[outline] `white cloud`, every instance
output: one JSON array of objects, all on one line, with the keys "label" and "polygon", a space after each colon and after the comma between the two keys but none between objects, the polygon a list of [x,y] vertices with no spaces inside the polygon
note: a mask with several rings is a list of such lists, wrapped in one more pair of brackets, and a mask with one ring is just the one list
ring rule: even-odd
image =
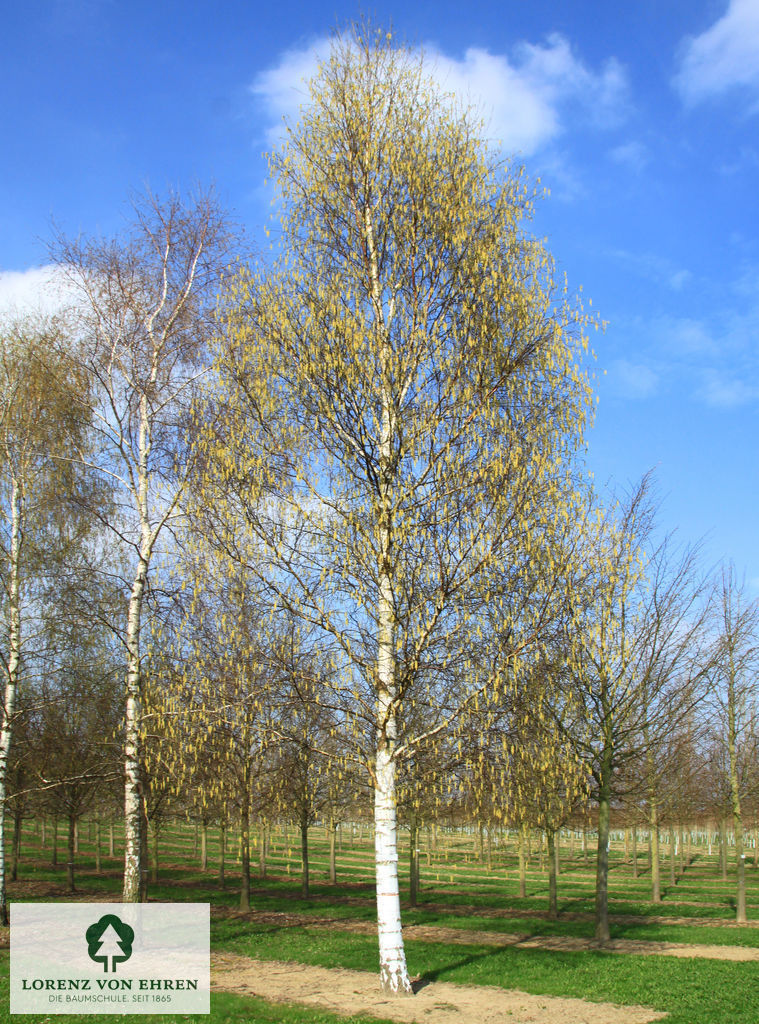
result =
[{"label": "white cloud", "polygon": [[650,155],[646,146],[638,141],[631,141],[631,142],[617,146],[609,152],[609,157],[615,162],[627,166],[635,172],[640,173],[650,161]]},{"label": "white cloud", "polygon": [[[598,127],[618,122],[627,107],[628,85],[625,71],[616,59],[610,57],[598,72],[592,71],[572,52],[569,42],[559,34],[551,34],[544,44],[519,43],[510,56],[470,47],[461,59],[449,57],[434,46],[425,47],[424,52],[428,72],[444,91],[454,93],[458,99],[473,106],[486,122],[488,134],[507,150],[529,155],[561,135],[570,115]],[[309,98],[304,80],[315,73],[318,60],[327,56],[330,45],[329,39],[319,39],[306,49],[285,51],[276,66],[257,75],[251,91],[262,100],[269,118],[277,124],[268,134],[278,134],[282,116],[295,120],[300,105]]]},{"label": "white cloud", "polygon": [[692,278],[691,272],[687,269],[680,267],[667,258],[648,251],[637,252],[621,249],[611,250],[610,255],[628,271],[659,285],[664,285],[674,291],[681,291]]},{"label": "white cloud", "polygon": [[506,149],[530,154],[560,133],[560,122],[557,108],[551,97],[549,87],[541,88],[537,82],[511,65],[506,57],[492,54],[480,49],[468,49],[463,60],[452,59],[439,52],[428,53],[431,75],[445,91],[453,92],[458,98],[473,106],[485,120],[488,133],[503,144]]},{"label": "white cloud", "polygon": [[759,395],[759,388],[736,378],[714,369],[708,369],[702,372],[702,382],[697,395],[710,406],[721,408],[735,408],[753,402]]},{"label": "white cloud", "polygon": [[718,354],[719,348],[708,328],[702,321],[687,317],[663,317],[654,323],[654,331],[662,340],[668,352],[677,357],[712,357]]},{"label": "white cloud", "polygon": [[684,269],[673,272],[668,279],[668,283],[671,288],[676,291],[680,291],[692,278],[690,271]]},{"label": "white cloud", "polygon": [[727,410],[756,403],[759,398],[759,360],[756,355],[757,313],[755,309],[742,310],[721,310],[712,322],[689,317],[657,317],[635,333],[646,339],[644,353],[654,360],[664,375],[685,385],[695,400],[708,406]]},{"label": "white cloud", "polygon": [[293,122],[297,120],[300,106],[308,102],[309,97],[307,83],[316,73],[319,61],[325,59],[329,51],[329,39],[319,39],[306,49],[284,51],[277,66],[257,74],[250,91],[261,99],[269,116],[275,123],[269,128],[267,135],[272,140],[277,139],[281,132],[283,118]]},{"label": "white cloud", "polygon": [[48,315],[58,312],[64,304],[64,290],[54,267],[48,265],[29,269],[24,271],[0,271],[0,315],[14,317],[24,316],[30,314]]},{"label": "white cloud", "polygon": [[730,0],[726,13],[700,36],[689,38],[683,43],[679,69],[674,82],[683,99],[692,105],[736,86],[747,87],[759,93],[759,0]]},{"label": "white cloud", "polygon": [[643,399],[651,396],[658,390],[659,382],[659,376],[654,370],[643,364],[636,364],[624,359],[619,359],[614,362],[608,373],[614,390],[624,397],[634,399]]}]

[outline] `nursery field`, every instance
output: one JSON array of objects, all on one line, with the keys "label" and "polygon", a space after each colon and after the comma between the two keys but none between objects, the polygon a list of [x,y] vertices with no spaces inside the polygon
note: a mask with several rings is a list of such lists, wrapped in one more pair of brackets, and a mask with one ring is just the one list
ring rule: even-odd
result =
[{"label": "nursery field", "polygon": [[[223,881],[219,878],[220,836],[210,827],[205,839],[195,826],[175,821],[159,833],[157,878],[149,886],[149,900],[210,902],[213,994],[209,1022],[296,1022],[320,1024],[384,1020],[461,1022],[512,1020],[630,1024],[665,1017],[672,1024],[754,1024],[759,1018],[759,869],[747,861],[748,926],[734,926],[734,878],[723,879],[717,851],[694,846],[685,859],[662,857],[662,903],[651,903],[647,851],[638,844],[638,878],[633,877],[630,853],[619,840],[611,847],[610,898],[613,943],[608,951],[593,948],[593,853],[565,835],[561,846],[558,919],[547,916],[548,880],[546,861],[534,840],[526,878],[526,895],[520,898],[516,848],[508,836],[498,835],[488,851],[476,833],[439,828],[420,839],[421,884],[416,908],[404,901],[404,932],[410,969],[419,995],[398,1005],[372,999],[372,980],[351,972],[376,972],[372,838],[368,825],[342,826],[335,845],[336,883],[329,882],[329,845],[326,831],[316,827],[310,830],[310,896],[302,897],[299,832],[290,825],[269,828],[263,863],[255,849],[251,911],[240,912],[236,836],[227,833]],[[116,825],[111,858],[109,828],[82,822],[71,894],[64,840],[60,836],[53,865],[51,827],[43,837],[40,822],[26,821],[20,837],[17,879],[8,883],[11,905],[18,900],[119,900],[121,888],[121,834]],[[8,1019],[8,934],[2,954],[2,1019]],[[407,895],[408,834],[401,833],[401,881]],[[93,1022],[98,1017],[71,1015],[49,1020]],[[622,1011],[589,1005],[601,1003],[649,1009]],[[155,1017],[166,1024],[195,1017]],[[500,990],[518,990],[523,996],[501,996]],[[154,1018],[142,1015],[128,1019],[145,1024]],[[318,969],[344,969],[331,976]]]}]

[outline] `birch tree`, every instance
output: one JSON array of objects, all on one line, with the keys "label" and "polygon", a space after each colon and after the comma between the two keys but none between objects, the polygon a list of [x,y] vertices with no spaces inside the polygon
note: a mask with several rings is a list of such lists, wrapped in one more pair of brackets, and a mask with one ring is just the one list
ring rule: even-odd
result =
[{"label": "birch tree", "polygon": [[156,633],[150,664],[150,719],[144,723],[147,732],[160,738],[161,760],[172,779],[179,799],[192,789],[195,814],[210,819],[219,803],[236,812],[240,837],[241,885],[240,910],[250,910],[250,815],[275,806],[271,788],[269,747],[275,739],[273,723],[279,686],[271,650],[270,609],[261,601],[252,582],[235,562],[212,549],[203,535],[192,547],[183,549],[180,567],[186,588],[176,594],[177,605],[171,623],[163,623]]},{"label": "birch tree", "polygon": [[[555,284],[551,256],[525,229],[535,195],[522,173],[489,155],[473,118],[435,90],[420,61],[381,33],[340,37],[309,87],[310,101],[271,162],[282,209],[280,248],[272,263],[241,273],[225,291],[223,329],[215,353],[215,384],[195,433],[207,467],[207,500],[236,524],[241,513],[261,555],[248,566],[273,602],[320,630],[335,651],[331,685],[341,687],[353,710],[344,727],[371,737],[372,749],[360,750],[374,787],[376,885],[381,986],[389,993],[411,994],[401,931],[396,810],[396,767],[425,737],[446,730],[462,713],[503,684],[503,669],[471,658],[489,602],[503,601],[504,587],[517,585],[525,553],[540,547],[540,508],[535,495],[556,493],[586,416],[589,388],[578,364],[585,315]],[[404,724],[423,720],[421,734]],[[420,715],[402,715],[412,705]]]},{"label": "birch tree", "polygon": [[3,600],[2,648],[0,654],[3,680],[0,725],[0,922],[7,924],[5,885],[5,855],[3,833],[6,775],[17,711],[18,693],[24,661],[34,640],[31,618],[24,619],[24,610],[33,587],[47,574],[58,553],[58,541],[67,535],[64,528],[56,538],[55,520],[65,519],[66,497],[73,489],[71,475],[57,459],[67,454],[67,446],[81,438],[81,421],[75,412],[82,382],[66,353],[52,355],[58,335],[54,323],[30,318],[5,321],[0,325],[0,505],[1,555],[0,576]]},{"label": "birch tree", "polygon": [[726,754],[724,780],[727,784],[728,800],[733,823],[737,879],[736,890],[736,922],[746,924],[746,898],[743,812],[741,802],[756,762],[756,740],[759,722],[759,693],[756,682],[759,665],[759,602],[748,599],[732,565],[722,570],[719,594],[719,637],[716,645],[714,698],[717,707],[715,735]]},{"label": "birch tree", "polygon": [[47,693],[36,741],[38,745],[36,762],[39,782],[54,800],[58,814],[67,820],[67,884],[70,892],[75,891],[75,837],[81,817],[92,807],[98,792],[118,776],[118,756],[111,739],[115,732],[119,715],[119,703],[112,673],[112,665],[98,665],[95,661],[82,659],[78,665],[75,661],[61,667],[61,678],[54,680],[54,690]]},{"label": "birch tree", "polygon": [[[567,645],[569,677],[581,710],[563,724],[587,762],[598,807],[598,840],[596,870],[596,937],[601,946],[609,941],[608,898],[608,852],[612,801],[637,785],[629,766],[643,762],[651,833],[658,835],[658,807],[656,757],[667,734],[684,722],[705,691],[707,680],[706,621],[707,607],[697,575],[694,551],[674,549],[670,539],[654,543],[654,508],[649,497],[650,481],[646,477],[627,499],[589,517],[584,524],[586,584],[574,587],[574,608]],[[658,871],[658,844],[654,842],[654,872]]]},{"label": "birch tree", "polygon": [[163,203],[150,194],[134,201],[134,220],[123,236],[111,240],[59,239],[52,253],[74,296],[69,324],[80,345],[81,363],[90,380],[93,398],[90,410],[96,442],[95,454],[76,453],[81,463],[97,470],[112,486],[116,502],[116,513],[105,518],[105,525],[117,535],[128,555],[130,567],[123,582],[127,611],[123,642],[126,658],[124,765],[125,775],[125,859],[123,900],[138,902],[142,875],[141,810],[142,791],[139,742],[143,698],[141,629],[150,569],[162,532],[175,521],[191,465],[186,443],[187,411],[203,367],[217,285],[227,258],[228,233],[222,213],[211,195],[202,193],[187,203],[174,193]]}]

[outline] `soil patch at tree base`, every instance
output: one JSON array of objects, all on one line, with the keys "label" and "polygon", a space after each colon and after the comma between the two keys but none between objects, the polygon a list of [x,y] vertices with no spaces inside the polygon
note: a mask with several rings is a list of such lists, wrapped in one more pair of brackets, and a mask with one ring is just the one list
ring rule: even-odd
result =
[{"label": "soil patch at tree base", "polygon": [[377,974],[343,969],[329,969],[296,963],[257,960],[220,952],[211,956],[211,984],[213,989],[258,996],[269,1001],[303,1004],[346,1016],[361,1015],[409,1024],[556,1024],[643,1024],[662,1019],[667,1014],[648,1008],[589,1002],[580,999],[540,996],[489,986],[462,986],[444,982],[420,983],[415,995],[409,998],[394,998],[381,993]]}]

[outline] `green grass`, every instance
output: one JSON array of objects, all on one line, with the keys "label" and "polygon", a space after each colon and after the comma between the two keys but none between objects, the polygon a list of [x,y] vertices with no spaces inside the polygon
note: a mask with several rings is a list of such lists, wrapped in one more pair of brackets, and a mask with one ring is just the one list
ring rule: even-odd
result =
[{"label": "green grass", "polygon": [[[567,921],[515,916],[492,918],[468,915],[464,918],[436,911],[408,910],[404,915],[404,924],[421,924],[465,930],[528,934],[532,936],[567,936],[590,939],[594,933],[593,921]],[[759,944],[759,931],[753,928],[732,928],[689,925],[613,923],[611,927],[611,939],[629,939],[715,945],[743,946],[752,947]]]},{"label": "green grass", "polygon": [[[759,969],[756,964],[660,957],[625,956],[599,952],[561,953],[523,949],[497,948],[484,945],[456,946],[410,940],[406,944],[409,968],[424,978],[474,985],[495,985],[544,995],[569,996],[597,1001],[645,1005],[669,1012],[668,1024],[755,1024],[759,1017]],[[330,932],[327,940],[319,929],[289,929],[253,924],[240,920],[213,922],[213,947],[262,959],[290,960],[327,967],[334,966],[370,971],[376,969],[376,941],[366,936]]]},{"label": "green grass", "polygon": [[[759,964],[620,955],[592,951],[570,952],[408,940],[409,970],[431,980],[522,989],[531,993],[646,1005],[669,1012],[668,1024],[755,1024],[759,1019]],[[422,844],[422,892],[418,908],[404,910],[404,922],[476,931],[588,937],[593,933],[593,865],[584,866],[579,850],[571,863],[564,849],[559,884],[559,920],[546,919],[547,879],[534,856],[527,876],[528,898],[519,898],[514,846],[495,851],[492,872],[479,863],[472,835],[449,835],[429,866]],[[635,879],[619,848],[612,848],[610,914],[634,916],[634,921],[612,921],[612,937],[661,941],[749,946],[759,945],[759,929],[728,927],[716,920],[734,917],[734,880],[722,881],[715,853],[710,859],[702,849],[674,887],[670,884],[668,860],[662,866],[663,902],[653,905],[644,855],[639,854],[640,876]],[[371,839],[345,843],[338,857],[339,884],[331,887],[326,880],[328,850],[324,831],[315,828],[311,837],[312,899],[300,898],[299,858],[295,830],[290,826],[288,840],[274,833],[266,878],[256,880],[257,852],[253,850],[253,906],[260,912],[281,912],[337,920],[344,918],[375,920]],[[212,948],[267,959],[377,971],[376,938],[332,928],[264,924],[254,916],[229,915],[212,917]],[[227,887],[221,890],[216,877],[218,842],[214,832],[209,841],[209,870],[200,871],[192,827],[179,822],[164,830],[161,837],[159,882],[150,887],[150,899],[169,902],[190,899],[235,911],[239,901],[234,842],[227,853]],[[337,1024],[362,1018],[342,1018],[311,1008],[273,1005],[251,997],[213,993],[211,1016],[121,1016],[138,1024],[204,1021],[214,1024],[275,1024]],[[24,832],[18,885],[9,884],[10,899],[65,898],[64,837],[59,837],[59,867],[51,867],[49,841],[45,850],[27,824]],[[119,898],[122,830],[116,829],[117,858],[106,858],[107,836],[101,841],[103,874],[95,874],[94,852],[85,826],[77,862],[77,885],[97,899]],[[749,918],[759,919],[759,872],[751,863],[747,870]],[[8,956],[0,953],[0,1024],[7,1019]],[[48,1020],[94,1022],[110,1018],[90,1015],[55,1015]],[[406,853],[401,851],[401,885],[406,885]],[[671,924],[654,919],[675,916],[691,922]],[[40,887],[55,886],[55,897],[40,895]]]}]

